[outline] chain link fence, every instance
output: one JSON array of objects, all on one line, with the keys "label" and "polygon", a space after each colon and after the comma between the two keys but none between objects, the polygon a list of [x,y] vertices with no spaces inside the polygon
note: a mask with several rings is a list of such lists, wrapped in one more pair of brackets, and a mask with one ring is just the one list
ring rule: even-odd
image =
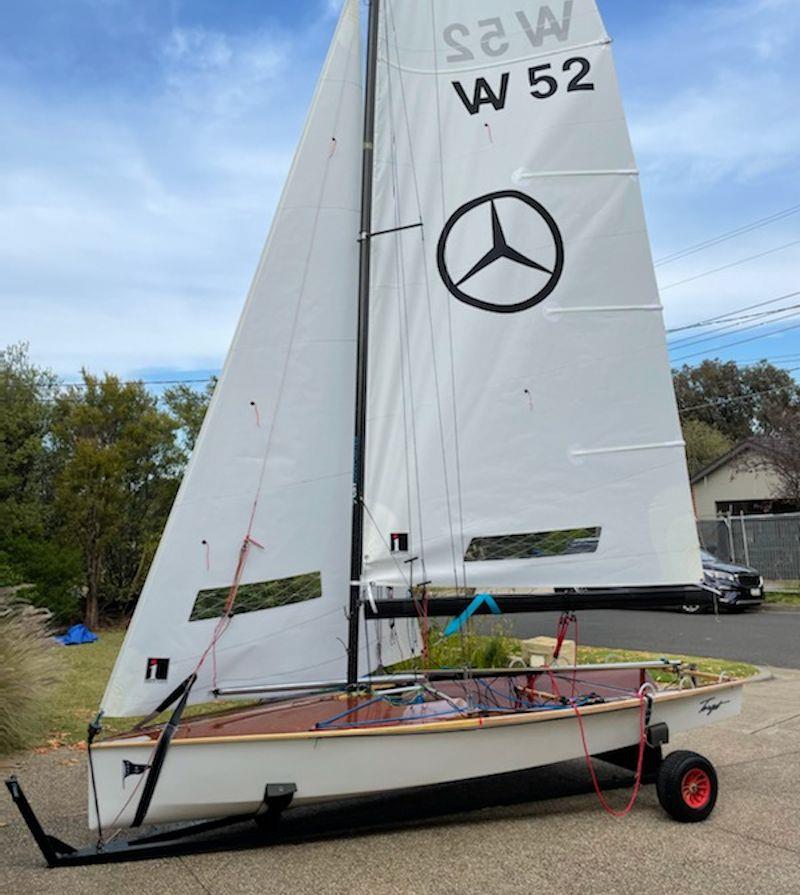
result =
[{"label": "chain link fence", "polygon": [[780,515],[729,516],[712,519],[698,520],[698,531],[702,548],[724,561],[754,567],[768,580],[794,582],[796,587],[800,588],[800,513]]}]

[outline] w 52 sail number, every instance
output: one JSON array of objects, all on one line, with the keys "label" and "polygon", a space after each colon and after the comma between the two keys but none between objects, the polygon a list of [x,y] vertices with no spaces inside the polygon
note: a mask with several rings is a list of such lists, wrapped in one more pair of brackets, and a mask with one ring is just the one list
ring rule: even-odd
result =
[{"label": "w 52 sail number", "polygon": [[[538,100],[545,100],[554,96],[562,89],[569,93],[595,90],[595,83],[590,80],[591,72],[591,64],[587,58],[575,56],[566,60],[559,70],[549,63],[530,67],[528,71],[528,78],[531,89],[531,96]],[[470,115],[478,115],[484,105],[490,105],[497,111],[504,110],[506,103],[511,73],[505,72],[500,75],[500,80],[493,85],[484,77],[476,78],[470,94],[462,81],[453,81],[453,88]]]}]

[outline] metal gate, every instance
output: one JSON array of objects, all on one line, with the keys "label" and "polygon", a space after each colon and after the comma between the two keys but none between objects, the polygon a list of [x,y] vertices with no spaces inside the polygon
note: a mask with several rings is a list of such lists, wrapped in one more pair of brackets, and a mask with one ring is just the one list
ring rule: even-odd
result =
[{"label": "metal gate", "polygon": [[698,520],[698,533],[703,548],[724,561],[755,567],[767,580],[792,581],[800,582],[800,513],[776,515],[726,516],[713,519]]}]

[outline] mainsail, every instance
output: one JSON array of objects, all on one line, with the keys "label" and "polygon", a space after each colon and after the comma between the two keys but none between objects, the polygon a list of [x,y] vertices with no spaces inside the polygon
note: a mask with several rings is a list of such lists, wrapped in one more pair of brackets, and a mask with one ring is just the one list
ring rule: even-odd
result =
[{"label": "mainsail", "polygon": [[[367,469],[354,524],[364,524],[362,581],[351,582],[353,489],[361,153],[362,104],[358,0],[347,0],[314,99],[309,119],[223,373],[104,699],[109,715],[144,714],[201,664],[191,701],[207,700],[215,689],[342,677],[346,638],[358,643],[346,613],[377,588],[438,587],[645,586],[697,584],[701,571],[684,454],[638,180],[606,33],[594,0],[494,0],[490,15],[483,0],[382,0],[378,22],[377,84],[371,231],[360,235],[371,256],[369,347],[366,432],[356,431],[356,472]],[[382,633],[370,622],[348,674],[409,654],[392,628],[386,653],[368,655]]]},{"label": "mainsail", "polygon": [[193,671],[215,636],[234,582],[238,582],[233,618],[204,661],[191,697],[194,702],[208,700],[214,687],[340,677],[345,663],[346,609],[349,572],[358,241],[361,159],[362,90],[358,2],[347,0],[318,85],[304,133],[219,384],[101,706],[109,715],[146,714]]},{"label": "mainsail", "polygon": [[682,438],[671,384],[663,321],[646,230],[637,172],[618,89],[609,39],[593,0],[386,0],[382,5],[378,95],[371,316],[365,578],[388,585],[428,582],[439,587],[631,586],[697,584],[701,574]]}]

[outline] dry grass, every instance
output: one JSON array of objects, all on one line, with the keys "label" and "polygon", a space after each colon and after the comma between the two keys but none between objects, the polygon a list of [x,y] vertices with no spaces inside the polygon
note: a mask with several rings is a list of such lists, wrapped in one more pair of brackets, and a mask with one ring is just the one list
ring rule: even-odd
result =
[{"label": "dry grass", "polygon": [[0,596],[0,755],[25,748],[41,740],[46,733],[52,708],[51,695],[56,690],[62,674],[62,665],[50,629],[50,615],[46,610],[35,608],[14,596]]}]

